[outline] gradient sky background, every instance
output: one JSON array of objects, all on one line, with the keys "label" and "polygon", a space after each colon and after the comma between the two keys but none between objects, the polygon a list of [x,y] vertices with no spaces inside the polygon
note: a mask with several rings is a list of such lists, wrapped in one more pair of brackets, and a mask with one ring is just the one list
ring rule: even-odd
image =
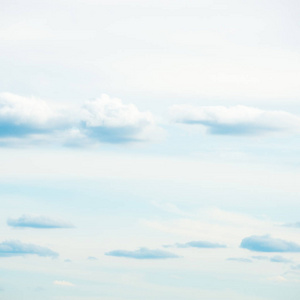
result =
[{"label": "gradient sky background", "polygon": [[0,298],[4,300],[180,300],[298,300],[300,292],[300,195],[299,184],[300,158],[300,67],[299,2],[292,0],[217,1],[213,0],[56,0],[46,1],[2,0],[0,12],[0,253]]}]

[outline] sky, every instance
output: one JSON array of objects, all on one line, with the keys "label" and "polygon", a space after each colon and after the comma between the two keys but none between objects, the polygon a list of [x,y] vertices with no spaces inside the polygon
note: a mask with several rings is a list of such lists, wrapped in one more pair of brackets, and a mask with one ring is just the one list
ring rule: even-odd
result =
[{"label": "sky", "polygon": [[71,0],[1,0],[0,25],[0,298],[4,300],[138,300],[142,299],[153,300],[298,300],[300,291],[300,204],[299,200],[300,146],[300,72],[299,3],[293,0],[256,0],[245,2],[234,0]]}]

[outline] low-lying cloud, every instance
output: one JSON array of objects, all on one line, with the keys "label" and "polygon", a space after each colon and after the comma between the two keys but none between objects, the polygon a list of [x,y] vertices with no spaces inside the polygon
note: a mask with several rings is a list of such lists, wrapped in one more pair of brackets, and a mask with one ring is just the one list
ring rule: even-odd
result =
[{"label": "low-lying cloud", "polygon": [[170,116],[174,122],[193,125],[204,125],[208,130],[208,134],[229,135],[256,135],[270,132],[293,131],[300,132],[300,117],[284,111],[272,111],[262,110],[257,108],[239,105],[231,107],[217,106],[202,106],[180,105],[175,105],[170,108]]},{"label": "low-lying cloud", "polygon": [[27,255],[35,255],[43,257],[51,257],[53,258],[58,256],[58,253],[55,252],[48,248],[40,246],[33,244],[22,243],[22,242],[16,240],[13,240],[9,241],[5,241],[1,243],[0,244],[0,257],[24,256]]},{"label": "low-lying cloud", "polygon": [[[223,244],[215,243],[207,241],[189,241],[191,242],[183,243],[177,243],[172,247],[182,248],[218,248],[226,248],[227,246]],[[169,246],[165,246],[167,247],[171,247],[173,246],[171,245]]]},{"label": "low-lying cloud", "polygon": [[173,253],[166,251],[157,249],[151,250],[153,249],[144,248],[140,248],[140,249],[132,251],[122,250],[114,250],[106,253],[104,254],[108,256],[123,257],[137,259],[163,259],[174,258],[178,258],[179,256]]},{"label": "low-lying cloud", "polygon": [[47,229],[56,228],[71,228],[75,227],[72,224],[65,222],[61,220],[57,220],[42,216],[36,216],[24,215],[19,218],[15,219],[11,218],[7,220],[7,224],[12,227],[27,228]]},{"label": "low-lying cloud", "polygon": [[243,239],[241,243],[240,247],[243,248],[253,251],[262,252],[300,252],[300,245],[297,244],[293,242],[287,241],[280,239],[273,238],[268,235],[264,235],[266,236],[251,236]]}]

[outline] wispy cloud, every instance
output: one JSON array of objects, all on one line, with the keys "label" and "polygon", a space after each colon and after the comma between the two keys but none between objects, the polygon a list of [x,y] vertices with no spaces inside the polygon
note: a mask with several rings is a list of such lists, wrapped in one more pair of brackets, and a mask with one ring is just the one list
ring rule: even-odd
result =
[{"label": "wispy cloud", "polygon": [[76,286],[72,283],[67,281],[61,281],[57,280],[52,283],[55,285],[62,286],[71,287]]},{"label": "wispy cloud", "polygon": [[45,257],[57,257],[58,253],[55,252],[48,248],[39,246],[34,244],[28,244],[15,240],[11,240],[13,241],[5,241],[1,243],[0,244],[0,257],[22,256],[27,255],[35,255]]},{"label": "wispy cloud", "polygon": [[36,216],[24,215],[19,218],[15,219],[11,218],[7,220],[7,224],[12,227],[18,227],[27,228],[25,227],[32,228],[42,229],[59,228],[70,228],[74,227],[72,224],[65,222],[61,220],[57,220],[42,216]]},{"label": "wispy cloud", "polygon": [[250,263],[254,262],[250,259],[246,258],[239,258],[234,257],[226,259],[229,261],[233,261],[246,263]]},{"label": "wispy cloud", "polygon": [[93,261],[97,260],[97,258],[93,256],[89,256],[87,259],[91,261]]},{"label": "wispy cloud", "polygon": [[[189,241],[191,242],[183,243],[176,243],[173,247],[182,248],[191,248],[189,247],[198,248],[226,248],[227,246],[223,244],[215,243],[207,241]],[[171,248],[172,246],[171,244],[170,246]],[[168,247],[169,247],[169,246],[165,246]]]},{"label": "wispy cloud", "polygon": [[275,239],[268,235],[264,235],[266,236],[251,236],[243,239],[241,243],[240,247],[243,248],[253,251],[262,252],[300,252],[300,245],[297,244],[293,242],[287,241],[280,239]]},{"label": "wispy cloud", "polygon": [[286,227],[300,228],[300,222],[296,222],[294,223],[286,223],[282,225]]},{"label": "wispy cloud", "polygon": [[291,263],[292,261],[292,260],[285,258],[281,256],[273,256],[275,257],[271,257],[270,260],[271,262],[282,263]]},{"label": "wispy cloud", "polygon": [[229,135],[255,135],[269,132],[286,131],[295,131],[300,132],[300,117],[284,111],[269,111],[247,106],[236,106],[232,107],[216,106],[202,106],[180,105],[175,105],[170,108],[170,113],[172,120],[178,123],[189,124],[193,125],[197,124],[205,126],[210,134]]},{"label": "wispy cloud", "polygon": [[269,257],[265,256],[252,256],[253,259],[260,260],[269,260]]},{"label": "wispy cloud", "polygon": [[157,249],[154,250],[146,248],[141,248],[139,249],[134,251],[120,250],[115,250],[105,253],[106,255],[111,256],[122,257],[138,259],[163,259],[174,258],[178,258],[179,256],[173,253]]}]

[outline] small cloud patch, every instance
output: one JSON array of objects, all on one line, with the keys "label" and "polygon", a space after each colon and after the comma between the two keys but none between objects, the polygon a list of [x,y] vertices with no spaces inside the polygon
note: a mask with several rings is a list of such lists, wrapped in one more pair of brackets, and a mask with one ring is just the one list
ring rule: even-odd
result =
[{"label": "small cloud patch", "polygon": [[243,248],[253,251],[262,252],[300,252],[300,245],[297,244],[293,242],[287,241],[280,239],[275,239],[268,235],[264,235],[266,236],[251,236],[243,239],[241,243],[240,247]]},{"label": "small cloud patch", "polygon": [[45,257],[51,257],[53,258],[58,256],[58,253],[55,252],[48,248],[39,246],[38,245],[30,244],[23,243],[19,241],[5,241],[1,243],[0,244],[0,257],[11,257],[16,256],[35,255]]},{"label": "small cloud patch", "polygon": [[294,223],[286,223],[282,225],[286,227],[300,228],[300,222],[296,222]]},{"label": "small cloud patch", "polygon": [[226,248],[227,246],[223,244],[216,243],[205,241],[190,241],[192,242],[182,243],[178,243],[174,245],[175,247],[180,248],[191,248],[189,247],[196,248]]},{"label": "small cloud patch", "polygon": [[33,228],[41,229],[62,228],[71,228],[75,227],[72,224],[65,222],[61,220],[57,220],[46,217],[40,216],[36,216],[24,215],[19,218],[15,219],[11,219],[13,218],[7,220],[7,224],[12,227]]},{"label": "small cloud patch", "polygon": [[233,261],[247,263],[252,263],[252,260],[247,258],[228,258],[227,260],[229,261]]},{"label": "small cloud patch", "polygon": [[108,256],[123,257],[137,259],[163,259],[174,258],[178,258],[179,256],[175,254],[170,252],[157,249],[153,250],[146,248],[141,248],[139,249],[134,251],[120,250],[114,250],[106,253],[104,254]]},{"label": "small cloud patch", "polygon": [[52,283],[55,285],[62,286],[71,287],[76,286],[72,283],[67,281],[59,281],[57,280]]},{"label": "small cloud patch", "polygon": [[93,261],[97,260],[97,258],[93,256],[89,256],[87,259],[91,261]]},{"label": "small cloud patch", "polygon": [[271,262],[282,263],[291,263],[292,261],[292,260],[285,258],[281,256],[273,256],[275,257],[271,257],[270,260]]}]

